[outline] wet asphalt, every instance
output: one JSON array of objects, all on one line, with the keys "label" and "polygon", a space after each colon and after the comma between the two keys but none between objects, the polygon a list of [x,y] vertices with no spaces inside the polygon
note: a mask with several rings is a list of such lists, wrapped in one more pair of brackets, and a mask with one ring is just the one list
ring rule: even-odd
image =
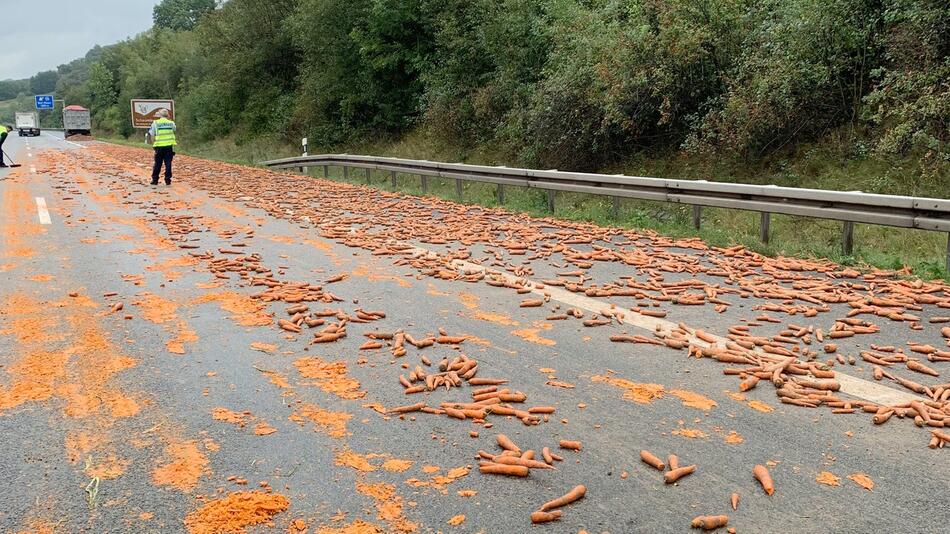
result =
[{"label": "wet asphalt", "polygon": [[[926,448],[927,434],[905,421],[874,427],[866,414],[838,415],[780,404],[769,387],[747,393],[775,410],[764,414],[726,394],[736,390],[737,379],[722,375],[722,366],[661,347],[610,343],[607,335],[631,328],[581,326],[580,322],[545,323],[551,307],[519,309],[519,295],[491,286],[417,277],[414,270],[319,237],[313,230],[209,195],[182,183],[153,189],[146,184],[146,162],[115,177],[102,169],[49,167],[52,152],[59,163],[85,148],[46,135],[29,141],[13,137],[4,147],[25,165],[8,180],[9,171],[0,172],[1,229],[26,228],[14,238],[0,235],[0,299],[0,390],[15,381],[17,365],[30,351],[68,351],[88,328],[104,334],[112,344],[83,362],[72,361],[54,385],[94,382],[106,352],[131,357],[136,365],[108,376],[108,388],[135,400],[140,410],[133,416],[69,416],[63,394],[0,410],[0,527],[1,531],[110,532],[184,532],[184,518],[209,498],[266,485],[290,499],[290,509],[250,532],[286,531],[299,518],[311,528],[340,527],[361,518],[390,533],[397,527],[378,516],[374,500],[356,490],[358,483],[393,483],[405,517],[423,532],[606,532],[615,533],[688,532],[690,520],[697,515],[727,514],[738,532],[947,532],[950,468],[945,451]],[[160,246],[166,230],[153,218],[171,212],[192,214],[216,223],[193,237],[200,250],[218,250],[240,239],[283,279],[316,282],[344,272],[351,276],[331,287],[344,301],[332,307],[385,310],[388,317],[370,325],[351,325],[349,337],[333,344],[307,346],[309,334],[290,335],[273,326],[239,326],[216,302],[194,303],[202,295],[225,291],[249,294],[257,290],[214,277],[202,263],[152,270],[148,268],[187,256],[189,250]],[[505,378],[533,404],[557,407],[549,422],[528,428],[519,421],[492,416],[492,428],[420,412],[407,418],[386,417],[363,405],[397,406],[410,403],[397,380],[404,362],[414,367],[423,353],[434,361],[461,352],[479,361],[480,376]],[[504,433],[524,449],[556,448],[560,439],[582,440],[581,452],[565,451],[556,471],[533,471],[526,480],[480,475],[475,458],[477,450],[495,451],[495,434]],[[421,334],[438,330],[474,336],[456,349],[438,346],[395,359],[386,351],[359,351],[364,331],[403,329]],[[168,445],[194,441],[209,462],[192,490],[156,485],[152,471],[169,462]],[[303,356],[343,362],[366,396],[346,401],[311,384],[292,364]],[[717,404],[710,410],[688,407],[670,394],[645,404],[624,399],[622,390],[593,378],[606,375],[700,393]],[[704,307],[675,307],[667,319],[724,334],[727,326],[755,315],[750,302],[719,315]],[[288,419],[303,402],[351,415],[342,439]],[[578,484],[587,485],[587,497],[567,507],[559,522],[532,527],[529,513]],[[662,474],[638,461],[641,448],[699,467],[673,487],[664,483]],[[160,324],[147,320],[138,302],[147,292],[177,304],[175,319]],[[99,478],[94,498],[89,493],[91,467],[111,458],[122,466],[120,476]],[[347,450],[372,457],[373,472],[335,464],[336,454]],[[752,465],[768,463],[778,491],[766,496],[751,475]],[[473,470],[441,488],[413,485],[463,465]],[[244,428],[211,418],[214,407],[252,414]],[[23,340],[13,322],[39,318],[44,340]],[[883,323],[878,343],[904,344],[906,326]],[[186,329],[197,334],[180,355],[169,352],[166,343]],[[102,441],[77,457],[67,438],[82,434]],[[468,391],[432,392],[427,401],[468,400]],[[35,197],[46,199],[52,224],[38,225]],[[396,474],[380,467],[389,458],[412,461],[410,469]],[[824,470],[840,478],[840,486],[818,485],[815,477]],[[597,264],[595,277],[617,275],[622,265]],[[864,473],[875,482],[870,492],[846,477]],[[69,304],[69,291],[88,296],[95,307]],[[23,298],[45,309],[31,314],[16,308]],[[220,235],[228,228],[255,232],[251,239]],[[259,437],[252,428],[264,420],[277,432]],[[857,365],[842,371],[867,379],[871,369]],[[273,385],[268,371],[288,378],[289,389]],[[538,343],[511,333],[537,328]],[[252,349],[252,342],[276,345],[273,354]],[[274,317],[285,317],[284,304],[270,304]],[[741,494],[737,512],[728,503],[732,492]],[[570,390],[545,384],[552,379],[574,385]],[[537,262],[535,280],[552,275]],[[124,310],[107,315],[111,303],[122,301]],[[460,513],[466,517],[458,526],[446,523]],[[683,428],[700,432],[698,438],[683,437]],[[228,481],[232,476],[248,480],[247,486]],[[940,338],[914,337],[937,345]],[[742,443],[726,442],[732,432]]]}]

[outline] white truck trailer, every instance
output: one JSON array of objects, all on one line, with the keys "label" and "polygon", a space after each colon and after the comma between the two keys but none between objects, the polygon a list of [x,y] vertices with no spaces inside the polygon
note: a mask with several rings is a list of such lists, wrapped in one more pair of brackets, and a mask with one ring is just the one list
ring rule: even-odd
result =
[{"label": "white truck trailer", "polygon": [[39,117],[37,112],[15,112],[15,126],[20,137],[27,136],[39,136],[41,132],[39,125]]},{"label": "white truck trailer", "polygon": [[66,106],[63,110],[63,121],[65,137],[69,137],[75,135],[82,135],[89,136],[91,133],[91,120],[89,110],[81,106],[76,105]]}]

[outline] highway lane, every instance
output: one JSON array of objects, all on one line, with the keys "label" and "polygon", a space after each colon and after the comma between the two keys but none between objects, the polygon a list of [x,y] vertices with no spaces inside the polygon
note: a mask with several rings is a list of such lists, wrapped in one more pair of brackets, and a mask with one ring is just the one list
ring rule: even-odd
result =
[{"label": "highway lane", "polygon": [[[807,268],[842,272],[824,264],[777,267],[754,257],[734,264],[699,244],[522,217],[434,200],[417,200],[264,171],[179,159],[178,182],[170,188],[147,186],[148,152],[43,137],[12,142],[12,153],[25,167],[1,174],[0,360],[0,471],[8,482],[0,492],[3,530],[136,532],[203,531],[257,521],[290,531],[355,532],[686,532],[697,514],[727,514],[738,532],[786,532],[799,530],[937,532],[949,517],[940,505],[948,494],[946,450],[926,448],[930,434],[905,419],[874,427],[868,414],[847,414],[780,404],[770,383],[739,395],[737,377],[723,375],[724,364],[659,345],[610,342],[611,334],[645,335],[680,323],[724,337],[730,327],[750,320],[756,336],[775,336],[790,323],[829,329],[853,307],[840,302],[811,317],[756,308],[765,305],[817,306],[800,300],[720,294],[728,306],[674,304],[642,295],[600,297],[547,285],[552,300],[537,308],[519,308],[519,302],[539,296],[460,278],[477,278],[476,267],[539,281],[580,280],[603,289],[622,277],[643,284],[696,280],[725,289],[798,272],[786,285],[831,284],[841,295],[867,292],[884,299],[889,279],[830,278]],[[554,406],[555,413],[535,427],[493,413],[485,425],[417,411],[402,417],[379,412],[413,402],[471,401],[472,386],[406,396],[398,380],[427,358],[433,362],[462,353],[478,361],[478,376],[502,378],[527,397],[524,407]],[[384,311],[387,317],[367,323],[348,321],[347,336],[331,344],[309,344],[313,332],[338,319],[333,313],[323,325],[295,334],[276,327],[292,304],[250,298],[268,286],[247,284],[253,275],[274,281],[311,283],[328,302],[307,302],[311,312],[329,308],[355,320],[357,309]],[[553,470],[535,470],[525,479],[479,474],[476,451],[499,452],[496,434],[505,433],[523,449],[549,447],[566,458]],[[882,331],[838,340],[840,354],[856,356],[871,344],[904,346],[906,340],[944,347],[938,326],[926,321],[941,314],[939,305],[923,305],[919,331],[909,322],[864,316]],[[366,332],[409,332],[418,340],[441,330],[467,339],[393,355],[389,347],[362,351]],[[574,306],[604,306],[667,311],[663,319],[627,312],[621,324],[585,327],[579,319],[547,320]],[[836,365],[833,371],[853,377],[854,401],[909,393],[893,381],[876,382],[860,357],[856,365]],[[529,513],[580,483],[589,487],[586,498],[565,508],[560,522],[531,527]],[[641,448],[697,466],[697,472],[670,486],[638,457]],[[564,251],[539,248],[547,239],[588,254],[610,247],[638,252],[626,261],[565,261]],[[777,492],[767,497],[750,473],[754,464],[769,465]],[[733,271],[729,279],[694,267],[711,264]],[[557,449],[561,439],[583,441],[579,453]],[[430,261],[403,245],[451,255]],[[226,504],[243,512],[223,520],[214,513]],[[904,377],[935,385],[934,380],[900,370]],[[737,512],[728,503],[732,492],[741,494]],[[847,477],[874,481],[870,491]],[[49,224],[43,222],[40,197],[48,208]],[[577,234],[604,238],[582,243]]]}]

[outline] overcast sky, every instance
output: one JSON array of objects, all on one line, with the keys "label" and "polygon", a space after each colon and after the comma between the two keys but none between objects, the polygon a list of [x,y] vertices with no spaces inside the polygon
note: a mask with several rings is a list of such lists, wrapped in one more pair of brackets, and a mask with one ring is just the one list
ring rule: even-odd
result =
[{"label": "overcast sky", "polygon": [[49,70],[82,56],[96,44],[105,45],[117,42],[146,30],[152,25],[152,8],[159,0],[0,0],[0,79],[17,79],[29,77],[40,71]]}]

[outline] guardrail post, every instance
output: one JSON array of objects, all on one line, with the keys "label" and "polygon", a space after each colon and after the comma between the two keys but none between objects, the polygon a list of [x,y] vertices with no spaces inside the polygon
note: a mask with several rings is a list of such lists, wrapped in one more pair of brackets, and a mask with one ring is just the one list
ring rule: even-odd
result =
[{"label": "guardrail post", "polygon": [[396,171],[391,171],[391,180],[392,188],[395,190],[397,187],[397,178]]},{"label": "guardrail post", "polygon": [[421,181],[422,194],[426,194],[427,193],[428,185],[427,176],[425,175],[420,175]]},{"label": "guardrail post", "polygon": [[365,180],[367,185],[370,185],[371,181],[371,170],[372,169],[368,168],[366,169]]},{"label": "guardrail post", "polygon": [[770,239],[770,212],[761,212],[760,217],[760,241],[764,244],[768,244]]},{"label": "guardrail post", "polygon": [[946,263],[945,267],[949,274],[950,272],[950,233],[948,233],[947,236],[947,244]]},{"label": "guardrail post", "polygon": [[348,181],[348,176],[349,172],[348,171],[348,167],[344,165],[342,168],[343,168],[343,175],[344,181]]},{"label": "guardrail post", "polygon": [[327,178],[329,177],[329,167],[328,165],[324,165],[323,168],[324,177]]},{"label": "guardrail post", "polygon": [[456,196],[458,200],[462,200],[462,186],[461,179],[457,179],[456,178],[455,183]]},{"label": "guardrail post", "polygon": [[611,214],[613,219],[615,220],[619,219],[620,213],[621,201],[620,197],[614,196],[612,199],[612,207]]},{"label": "guardrail post", "polygon": [[549,213],[555,213],[555,208],[556,190],[547,190],[547,205]]},{"label": "guardrail post", "polygon": [[842,245],[843,254],[850,256],[853,252],[853,235],[854,223],[850,221],[843,222]]},{"label": "guardrail post", "polygon": [[692,205],[692,222],[694,229],[699,230],[701,227],[702,205]]},{"label": "guardrail post", "polygon": [[500,204],[504,204],[505,201],[504,196],[504,184],[498,184],[497,189],[497,202]]}]

